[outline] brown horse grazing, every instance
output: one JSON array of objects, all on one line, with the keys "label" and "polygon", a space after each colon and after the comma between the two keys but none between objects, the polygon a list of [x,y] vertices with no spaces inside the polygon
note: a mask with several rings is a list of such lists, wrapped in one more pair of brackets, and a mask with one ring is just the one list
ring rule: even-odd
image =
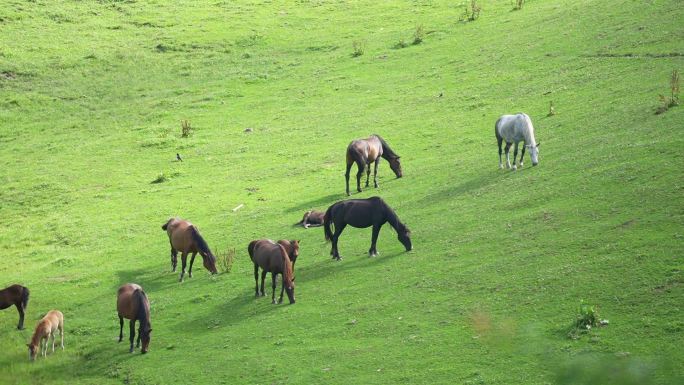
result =
[{"label": "brown horse grazing", "polygon": [[19,313],[19,321],[17,329],[22,330],[23,328],[25,310],[26,310],[29,298],[29,288],[16,284],[0,290],[0,310],[5,309],[13,305],[16,306]]},{"label": "brown horse grazing", "polygon": [[[51,310],[40,320],[35,330],[30,343],[27,346],[29,350],[29,358],[31,361],[35,360],[37,354],[42,350],[42,356],[46,358],[48,347],[48,341],[51,336],[52,338],[52,351],[54,354],[55,348],[55,333],[59,330],[61,339],[61,347],[64,351],[64,316],[59,310]],[[43,340],[45,341],[43,347]]]},{"label": "brown horse grazing", "polygon": [[150,305],[147,297],[141,286],[131,283],[122,285],[118,290],[117,305],[117,310],[120,322],[120,333],[118,342],[121,342],[123,338],[123,318],[130,319],[130,353],[134,352],[135,325],[136,320],[139,321],[138,337],[136,347],[139,347],[142,339],[142,346],[141,353],[145,354],[148,350],[150,339],[150,333],[152,332],[150,320]]},{"label": "brown horse grazing", "polygon": [[358,169],[357,176],[357,191],[361,193],[360,181],[365,167],[367,173],[367,180],[365,186],[369,187],[370,167],[370,163],[374,161],[374,187],[378,188],[377,177],[377,170],[380,157],[384,158],[390,163],[390,167],[394,172],[397,178],[402,178],[402,171],[400,162],[400,158],[379,135],[371,135],[368,139],[353,140],[348,146],[346,154],[346,171],[345,175],[346,183],[346,192],[348,196],[350,195],[349,186],[350,171],[353,164],[356,163]]},{"label": "brown horse grazing", "polygon": [[187,254],[192,253],[191,259],[188,272],[189,277],[192,277],[192,268],[196,254],[199,252],[203,259],[204,267],[213,274],[217,274],[216,263],[216,258],[210,250],[206,242],[199,233],[196,227],[188,221],[172,218],[162,225],[162,229],[167,231],[171,247],[171,257],[172,271],[176,272],[177,258],[177,252],[181,251],[182,269],[179,280],[182,282],[185,273]]},{"label": "brown horse grazing", "polygon": [[301,225],[305,228],[322,226],[323,224],[324,212],[315,210],[309,210],[304,214],[303,219],[295,224],[295,226]]},{"label": "brown horse grazing", "polygon": [[[257,297],[265,295],[264,290],[264,282],[267,271],[272,273],[272,304],[282,303],[283,295],[283,291],[287,292],[290,304],[295,304],[293,265],[286,249],[281,242],[276,243],[269,239],[253,240],[248,246],[248,250],[250,257],[254,264],[254,274],[256,285],[255,291]],[[278,303],[275,299],[276,279],[276,274],[282,274],[282,286]],[[261,283],[261,291],[259,291],[258,276],[258,270],[260,266],[262,268]]]},{"label": "brown horse grazing", "polygon": [[[376,248],[376,244],[380,229],[388,221],[398,234],[398,239],[405,247],[407,252],[412,250],[412,246],[409,229],[400,221],[394,210],[390,207],[379,197],[373,197],[366,199],[352,199],[335,203],[329,207],[325,214],[324,225],[325,239],[332,242],[331,254],[333,259],[341,260],[337,245],[339,236],[347,225],[358,228],[365,228],[373,226],[371,246],[368,253],[372,257],[378,255]],[[334,234],[331,229],[331,224],[334,224]]]}]

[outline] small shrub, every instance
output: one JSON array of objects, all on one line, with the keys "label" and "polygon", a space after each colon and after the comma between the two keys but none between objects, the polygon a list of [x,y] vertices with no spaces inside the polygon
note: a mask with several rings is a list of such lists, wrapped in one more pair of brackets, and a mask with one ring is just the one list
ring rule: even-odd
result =
[{"label": "small shrub", "polygon": [[352,46],[353,47],[353,51],[352,55],[353,57],[357,57],[362,56],[365,52],[365,43],[361,41],[353,41]]},{"label": "small shrub", "polygon": [[416,28],[414,32],[413,39],[413,45],[415,45],[419,44],[424,40],[425,34],[424,28],[423,25],[417,25]]},{"label": "small shrub", "polygon": [[219,254],[217,258],[217,262],[219,270],[223,273],[230,273],[233,265],[236,252],[234,248]]},{"label": "small shrub", "polygon": [[164,172],[160,172],[159,175],[150,183],[155,184],[162,183],[168,180],[168,178],[165,174]]},{"label": "small shrub", "polygon": [[478,19],[481,10],[481,6],[477,2],[477,0],[471,0],[465,2],[464,7],[464,12],[459,20],[464,21],[474,21]]},{"label": "small shrub", "polygon": [[671,75],[670,82],[670,86],[671,92],[670,96],[658,95],[662,105],[656,109],[656,114],[660,114],[666,112],[670,108],[679,105],[679,93],[680,89],[679,80],[680,80],[678,70],[673,70]]},{"label": "small shrub", "polygon": [[515,4],[514,5],[513,10],[521,10],[523,6],[524,2],[524,0],[515,0]]},{"label": "small shrub", "polygon": [[409,45],[404,39],[400,39],[394,46],[393,48],[396,49],[400,49],[408,47]]},{"label": "small shrub", "polygon": [[193,130],[188,120],[182,120],[181,123],[182,131],[181,136],[185,138],[190,136]]},{"label": "small shrub", "polygon": [[550,117],[555,115],[555,108],[552,100],[551,102],[550,100],[549,111],[547,115],[549,117]]},{"label": "small shrub", "polygon": [[583,300],[580,300],[579,308],[575,320],[574,324],[570,329],[568,333],[568,338],[577,339],[583,334],[590,332],[593,327],[609,324],[607,320],[600,320],[597,308],[595,306],[586,304]]}]

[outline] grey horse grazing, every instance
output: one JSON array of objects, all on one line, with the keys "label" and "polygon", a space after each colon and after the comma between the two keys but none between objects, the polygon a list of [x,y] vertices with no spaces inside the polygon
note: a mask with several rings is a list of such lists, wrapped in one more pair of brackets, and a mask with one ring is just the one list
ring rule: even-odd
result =
[{"label": "grey horse grazing", "polygon": [[509,154],[509,150],[512,144],[515,144],[514,151],[513,170],[517,170],[516,160],[518,149],[518,143],[523,140],[524,144],[522,149],[519,166],[522,167],[525,148],[529,148],[531,161],[533,166],[538,165],[538,151],[539,143],[536,142],[534,134],[534,128],[528,115],[521,113],[514,115],[503,115],[496,121],[495,128],[495,134],[497,139],[499,151],[499,166],[503,170],[502,157],[502,141],[506,141],[505,151],[506,157],[506,167],[511,169],[511,164]]}]

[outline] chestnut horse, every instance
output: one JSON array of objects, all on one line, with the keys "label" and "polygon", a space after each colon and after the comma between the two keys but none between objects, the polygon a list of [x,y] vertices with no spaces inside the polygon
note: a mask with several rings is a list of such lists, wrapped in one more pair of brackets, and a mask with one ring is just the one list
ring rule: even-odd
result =
[{"label": "chestnut horse", "polygon": [[323,224],[324,212],[315,210],[309,210],[304,214],[303,219],[295,224],[295,226],[301,225],[305,228],[322,226]]},{"label": "chestnut horse", "polygon": [[19,313],[19,321],[17,329],[22,330],[23,328],[25,310],[26,310],[29,298],[29,288],[16,284],[0,290],[0,309],[5,309],[13,305],[16,306]]},{"label": "chestnut horse", "polygon": [[216,259],[197,229],[193,224],[187,221],[175,218],[171,218],[161,228],[167,232],[171,246],[171,257],[172,271],[176,272],[177,258],[177,252],[181,251],[182,269],[179,279],[182,283],[186,267],[186,261],[188,253],[192,253],[191,259],[188,272],[189,277],[192,277],[192,268],[196,254],[199,252],[203,259],[203,264],[205,268],[213,274],[217,274],[216,263]]},{"label": "chestnut horse", "polygon": [[121,342],[123,338],[123,318],[130,319],[130,353],[134,352],[135,326],[136,319],[139,322],[138,337],[136,347],[139,347],[142,339],[142,346],[141,353],[145,354],[148,350],[150,339],[150,333],[152,332],[150,320],[150,305],[147,297],[141,286],[132,283],[122,285],[118,290],[117,303],[117,310],[120,322],[120,333],[118,342]]},{"label": "chestnut horse", "polygon": [[[64,316],[59,310],[51,310],[40,320],[35,330],[30,343],[27,346],[29,350],[29,358],[31,361],[35,360],[37,354],[42,350],[42,356],[46,358],[48,347],[48,341],[51,336],[52,338],[52,351],[54,354],[55,348],[55,335],[58,330],[60,333],[62,350],[64,350]],[[45,341],[43,345],[43,340]]]},{"label": "chestnut horse", "polygon": [[361,193],[360,181],[365,168],[367,172],[367,179],[365,187],[369,187],[370,167],[371,162],[374,162],[374,187],[378,188],[377,177],[377,170],[379,161],[381,157],[388,161],[397,178],[402,178],[402,171],[400,162],[400,158],[388,145],[383,138],[378,135],[372,135],[366,139],[354,140],[348,145],[346,155],[346,171],[345,175],[346,183],[346,192],[348,196],[350,195],[349,186],[350,171],[353,164],[356,163],[358,169],[357,176],[357,191]]},{"label": "chestnut horse", "polygon": [[[248,252],[254,264],[255,287],[256,297],[264,296],[264,282],[267,271],[272,273],[272,304],[282,303],[283,295],[283,291],[287,292],[288,297],[290,304],[295,304],[293,264],[286,248],[283,243],[288,241],[279,241],[277,243],[269,239],[253,240],[248,246]],[[282,286],[278,303],[275,299],[276,278],[276,274],[282,274]],[[259,291],[258,272],[260,266],[262,268],[261,283],[261,291]]]},{"label": "chestnut horse", "polygon": [[[406,251],[412,250],[412,246],[409,229],[400,221],[394,210],[390,207],[379,197],[373,197],[366,199],[352,199],[338,202],[330,206],[326,212],[324,222],[325,241],[332,241],[332,245],[331,254],[333,259],[340,260],[341,258],[339,254],[337,245],[339,236],[347,225],[358,228],[366,228],[372,226],[372,241],[369,253],[370,257],[377,256],[376,243],[381,227],[388,221],[398,234],[398,239],[405,247]],[[331,229],[331,224],[334,224],[334,234]]]}]

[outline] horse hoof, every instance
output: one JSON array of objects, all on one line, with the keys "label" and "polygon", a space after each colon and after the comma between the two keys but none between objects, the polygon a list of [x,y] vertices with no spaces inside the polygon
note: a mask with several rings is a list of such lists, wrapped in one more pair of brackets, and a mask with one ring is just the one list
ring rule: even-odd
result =
[{"label": "horse hoof", "polygon": [[517,166],[514,165],[512,168],[513,171],[517,171]]},{"label": "horse hoof", "polygon": [[129,353],[133,353],[134,351],[133,347],[132,349],[131,347],[129,350]]}]

